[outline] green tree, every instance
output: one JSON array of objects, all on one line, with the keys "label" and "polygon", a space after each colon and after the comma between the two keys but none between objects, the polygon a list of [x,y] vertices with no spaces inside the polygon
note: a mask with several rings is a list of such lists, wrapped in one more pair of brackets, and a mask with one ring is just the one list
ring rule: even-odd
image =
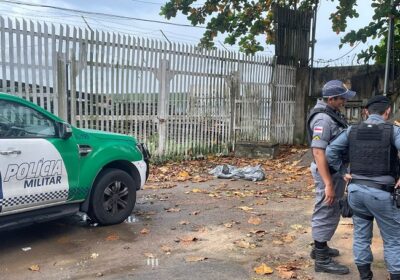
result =
[{"label": "green tree", "polygon": [[[206,23],[206,29],[200,41],[200,46],[207,48],[212,47],[214,38],[220,33],[227,33],[224,43],[232,45],[238,44],[242,52],[253,53],[264,50],[257,36],[264,36],[266,44],[274,44],[274,25],[272,8],[273,4],[300,10],[310,10],[314,8],[317,0],[261,0],[257,1],[249,0],[207,0],[202,4],[197,3],[196,0],[169,0],[161,9],[160,14],[169,19],[176,16],[179,12],[186,15],[191,24],[196,26]],[[384,61],[386,56],[387,20],[388,15],[392,14],[395,18],[395,46],[400,47],[400,28],[399,11],[390,5],[390,0],[371,0],[370,4],[374,11],[373,20],[366,26],[358,30],[347,31],[347,18],[356,18],[360,16],[356,9],[366,9],[365,0],[359,1],[362,7],[358,7],[357,0],[339,0],[339,4],[331,15],[332,28],[337,34],[348,31],[341,40],[340,48],[345,44],[353,45],[358,42],[366,42],[368,38],[381,38],[381,43],[375,46],[371,46],[359,54],[358,58],[367,61],[374,59],[378,62]],[[396,53],[398,61],[400,53]],[[325,0],[333,2],[335,0]],[[397,4],[400,0],[396,0]]]},{"label": "green tree", "polygon": [[180,11],[195,26],[203,24],[207,22],[206,29],[200,42],[201,47],[209,48],[214,45],[213,40],[220,33],[227,33],[224,43],[232,45],[238,44],[242,52],[249,53],[253,53],[264,50],[257,36],[264,36],[266,44],[272,44],[274,41],[274,29],[272,7],[273,4],[284,6],[288,6],[294,9],[311,9],[314,5],[315,0],[262,0],[258,1],[240,0],[208,0],[200,5],[194,0],[169,0],[161,9],[160,15],[164,15],[168,19],[176,16]]},{"label": "green tree", "polygon": [[[395,50],[399,50],[400,44],[400,11],[396,7],[400,1],[396,0],[392,6],[390,0],[371,0],[371,6],[374,10],[374,15],[372,21],[364,27],[357,30],[351,30],[345,34],[341,40],[340,49],[345,44],[349,44],[352,46],[358,42],[366,42],[368,38],[376,38],[381,39],[379,44],[372,46],[365,50],[361,51],[358,55],[358,59],[367,62],[372,59],[379,63],[385,63],[386,56],[388,28],[388,16],[394,16],[394,36],[393,40]],[[364,5],[362,8],[358,7],[356,0],[340,0],[335,12],[331,14],[330,19],[332,22],[332,29],[338,34],[347,30],[347,18],[355,18],[359,17],[359,13],[357,12],[357,8],[361,10],[365,9],[365,0],[359,1],[361,5]],[[398,65],[400,62],[400,53],[395,51],[394,54]]]}]

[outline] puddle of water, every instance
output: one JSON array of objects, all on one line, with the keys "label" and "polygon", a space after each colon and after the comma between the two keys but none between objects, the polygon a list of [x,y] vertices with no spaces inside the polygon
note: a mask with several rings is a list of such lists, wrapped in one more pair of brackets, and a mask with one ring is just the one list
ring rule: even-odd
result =
[{"label": "puddle of water", "polygon": [[78,216],[80,222],[86,222],[90,219],[87,215],[87,214],[83,212],[79,212],[75,215]]},{"label": "puddle of water", "polygon": [[135,223],[139,221],[139,219],[134,215],[130,215],[132,216],[128,216],[128,217],[125,221],[125,223]]},{"label": "puddle of water", "polygon": [[83,212],[79,212],[75,215],[78,217],[79,221],[80,224],[89,226],[90,227],[97,227],[98,225],[99,224],[91,220],[89,216],[85,213]]},{"label": "puddle of water", "polygon": [[[97,223],[93,223],[90,219],[90,218],[87,214],[82,212],[78,212],[76,215],[78,218],[80,223],[81,222],[86,223],[90,226],[93,227],[95,227],[99,224]],[[135,223],[139,221],[138,217],[134,216],[136,215],[131,215],[123,222],[128,223]]]}]

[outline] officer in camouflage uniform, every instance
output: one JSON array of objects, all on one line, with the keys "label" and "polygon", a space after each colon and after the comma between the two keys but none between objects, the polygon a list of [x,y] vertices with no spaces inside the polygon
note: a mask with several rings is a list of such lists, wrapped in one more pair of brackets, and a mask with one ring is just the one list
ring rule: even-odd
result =
[{"label": "officer in camouflage uniform", "polygon": [[[375,96],[368,101],[367,108],[368,119],[364,122],[351,127],[346,131],[338,136],[327,148],[326,155],[330,164],[343,175],[348,172],[342,163],[342,152],[349,151],[350,173],[346,176],[351,179],[348,189],[348,200],[353,212],[354,235],[353,244],[353,251],[355,262],[359,271],[361,280],[371,280],[373,276],[371,269],[371,264],[374,259],[370,248],[373,235],[373,220],[375,219],[380,231],[383,240],[385,261],[391,280],[400,280],[400,209],[393,199],[392,195],[395,188],[399,188],[399,164],[398,151],[400,147],[400,127],[386,123],[391,113],[390,99],[383,96]],[[400,199],[397,203],[400,204]]]},{"label": "officer in camouflage uniform", "polygon": [[312,249],[311,256],[315,261],[315,271],[336,274],[345,274],[349,273],[349,269],[345,266],[337,263],[331,258],[339,255],[339,250],[328,247],[327,242],[330,241],[338,225],[340,217],[340,212],[338,200],[343,196],[345,183],[342,176],[339,173],[330,171],[325,155],[325,150],[329,143],[344,129],[349,125],[339,111],[344,105],[347,100],[355,96],[356,93],[346,88],[342,81],[337,80],[333,80],[326,83],[322,90],[322,100],[318,100],[317,104],[311,111],[307,121],[307,125],[310,143],[314,160],[311,164],[311,171],[316,187],[316,197],[313,215],[312,216],[312,236],[314,240],[314,248]]}]

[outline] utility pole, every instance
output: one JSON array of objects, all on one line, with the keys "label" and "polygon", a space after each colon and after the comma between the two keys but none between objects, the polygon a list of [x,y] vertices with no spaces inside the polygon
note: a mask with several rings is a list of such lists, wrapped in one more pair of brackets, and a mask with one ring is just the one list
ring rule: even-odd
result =
[{"label": "utility pole", "polygon": [[309,96],[313,95],[312,94],[313,86],[313,64],[314,58],[315,40],[316,25],[317,15],[317,9],[319,0],[316,0],[315,2],[315,6],[313,12],[313,21],[312,30],[311,49],[311,56],[310,60],[311,60],[310,66],[309,77]]},{"label": "utility pole", "polygon": [[393,12],[394,6],[394,0],[391,0],[390,7],[390,13],[388,21],[388,29],[387,48],[386,55],[385,68],[384,87],[384,91],[383,95],[387,96],[388,92],[388,82],[389,78],[390,60],[391,55],[392,51],[392,47],[394,23],[394,16],[392,12]]}]

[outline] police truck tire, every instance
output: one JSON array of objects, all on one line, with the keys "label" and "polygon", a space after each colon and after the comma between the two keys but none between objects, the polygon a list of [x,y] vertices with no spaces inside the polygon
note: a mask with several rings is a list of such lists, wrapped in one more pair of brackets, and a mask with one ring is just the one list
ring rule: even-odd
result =
[{"label": "police truck tire", "polygon": [[92,220],[102,225],[109,225],[121,223],[132,213],[136,200],[136,186],[132,177],[124,171],[110,168],[102,171],[96,179],[92,192],[90,201],[89,216]]}]

